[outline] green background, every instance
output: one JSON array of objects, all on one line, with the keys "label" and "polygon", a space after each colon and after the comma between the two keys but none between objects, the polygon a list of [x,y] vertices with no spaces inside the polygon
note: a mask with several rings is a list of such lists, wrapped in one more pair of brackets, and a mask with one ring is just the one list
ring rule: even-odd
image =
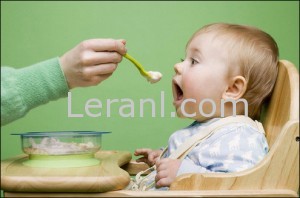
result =
[{"label": "green background", "polygon": [[[131,152],[141,147],[159,148],[166,145],[168,138],[172,132],[189,124],[193,120],[174,118],[170,116],[173,109],[172,103],[171,78],[174,73],[173,65],[184,57],[186,43],[192,34],[203,25],[216,22],[223,22],[244,24],[258,27],[272,35],[278,43],[280,51],[280,58],[289,60],[299,67],[299,2],[278,1],[258,2],[216,2],[186,2],[182,1],[168,2],[54,2],[1,2],[1,64],[21,68],[53,57],[60,56],[83,40],[91,38],[123,38],[127,40],[128,52],[146,66],[148,70],[157,70],[163,73],[163,79],[157,84],[150,84],[140,76],[132,64],[124,59],[112,77],[97,86],[72,90],[72,113],[83,113],[85,118],[68,118],[66,97],[31,110],[25,117],[7,125],[1,128],[1,160],[22,153],[19,137],[9,135],[13,133],[20,133],[29,131],[78,130],[112,131],[112,133],[103,137],[103,150],[127,150]],[[124,118],[119,115],[118,110],[124,103],[116,103],[111,106],[112,114],[110,118],[106,116],[106,99],[122,99],[129,98],[134,101],[135,118]],[[95,118],[87,116],[84,109],[86,100],[96,98],[103,103],[102,116]],[[156,117],[152,117],[150,106],[145,105],[144,117],[139,116],[139,99],[153,98],[156,105]],[[160,116],[160,93],[164,92],[165,102],[165,117]]]}]

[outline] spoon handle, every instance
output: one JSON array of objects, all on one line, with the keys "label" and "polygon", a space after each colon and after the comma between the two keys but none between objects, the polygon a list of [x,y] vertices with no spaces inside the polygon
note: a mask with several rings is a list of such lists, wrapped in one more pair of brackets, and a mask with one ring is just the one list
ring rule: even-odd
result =
[{"label": "spoon handle", "polygon": [[127,53],[123,56],[134,64],[141,74],[142,76],[151,78],[151,77],[148,73],[139,62]]}]

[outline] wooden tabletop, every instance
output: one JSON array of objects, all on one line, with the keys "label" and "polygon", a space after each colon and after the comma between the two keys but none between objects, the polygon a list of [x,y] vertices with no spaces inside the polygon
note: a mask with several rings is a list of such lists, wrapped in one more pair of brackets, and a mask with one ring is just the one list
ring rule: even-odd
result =
[{"label": "wooden tabletop", "polygon": [[26,166],[22,164],[25,160],[29,160],[27,155],[22,155],[9,159],[1,161],[1,189],[10,192],[104,192],[123,189],[127,186],[130,181],[130,177],[127,172],[120,168],[123,165],[128,163],[131,159],[131,153],[126,151],[100,151],[95,154],[95,158],[100,159],[100,164],[93,166],[71,168],[35,168]]}]

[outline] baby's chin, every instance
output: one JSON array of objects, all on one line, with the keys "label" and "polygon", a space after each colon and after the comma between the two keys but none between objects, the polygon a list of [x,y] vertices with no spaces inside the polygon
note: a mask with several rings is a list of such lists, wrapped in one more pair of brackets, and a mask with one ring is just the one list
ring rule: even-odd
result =
[{"label": "baby's chin", "polygon": [[201,114],[196,114],[196,115],[192,117],[193,116],[186,116],[182,113],[180,109],[177,109],[176,112],[177,117],[182,119],[186,119],[185,118],[194,120],[198,122],[204,122],[212,118],[213,117],[207,117],[199,115]]},{"label": "baby's chin", "polygon": [[[176,111],[176,114],[178,118],[183,118],[181,119],[186,118],[196,120],[196,115],[195,117],[187,116],[182,113],[180,108],[179,107]],[[188,113],[187,111],[186,113]]]}]

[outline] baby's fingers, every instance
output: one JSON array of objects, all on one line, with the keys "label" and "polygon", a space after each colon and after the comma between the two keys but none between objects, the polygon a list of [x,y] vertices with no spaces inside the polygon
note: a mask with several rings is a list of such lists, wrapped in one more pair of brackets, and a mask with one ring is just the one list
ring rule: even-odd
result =
[{"label": "baby's fingers", "polygon": [[164,170],[165,171],[157,171],[157,174],[155,178],[157,188],[158,187],[168,186],[170,185],[172,181],[170,177],[168,176],[168,172]]},{"label": "baby's fingers", "polygon": [[148,156],[148,153],[152,151],[151,149],[147,148],[142,148],[140,149],[136,149],[134,153],[135,156],[141,155],[145,155]]},{"label": "baby's fingers", "polygon": [[172,181],[170,178],[166,177],[167,178],[163,178],[157,181],[156,183],[156,187],[169,187],[171,185]]},{"label": "baby's fingers", "polygon": [[153,163],[155,163],[156,160],[159,156],[160,155],[156,152],[151,152],[148,157],[149,161]]},{"label": "baby's fingers", "polygon": [[136,159],[136,162],[143,162],[147,164],[149,163],[148,159],[144,157],[138,159]]}]

